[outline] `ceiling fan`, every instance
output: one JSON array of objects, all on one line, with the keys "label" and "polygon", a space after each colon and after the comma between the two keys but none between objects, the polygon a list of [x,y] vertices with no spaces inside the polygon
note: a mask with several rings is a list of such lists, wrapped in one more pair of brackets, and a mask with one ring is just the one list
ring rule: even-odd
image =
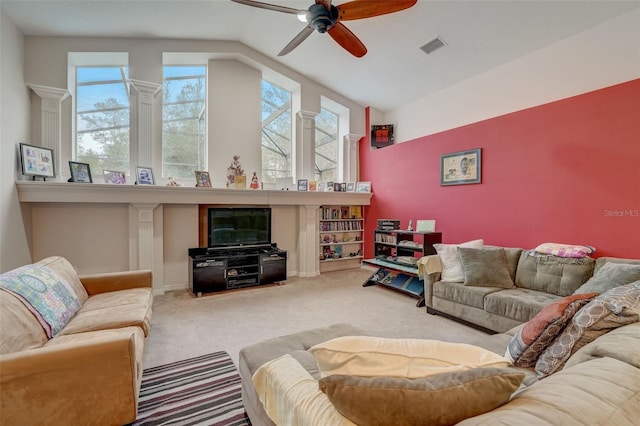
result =
[{"label": "ceiling fan", "polygon": [[299,45],[316,29],[319,33],[327,32],[335,41],[354,56],[361,57],[367,53],[367,49],[357,36],[341,22],[372,17],[392,13],[406,9],[416,4],[417,0],[378,0],[374,1],[354,0],[335,6],[331,4],[332,0],[316,0],[307,10],[298,9],[250,0],[231,0],[238,3],[260,8],[297,15],[301,21],[307,22],[307,26],[287,44],[278,56],[286,55]]}]

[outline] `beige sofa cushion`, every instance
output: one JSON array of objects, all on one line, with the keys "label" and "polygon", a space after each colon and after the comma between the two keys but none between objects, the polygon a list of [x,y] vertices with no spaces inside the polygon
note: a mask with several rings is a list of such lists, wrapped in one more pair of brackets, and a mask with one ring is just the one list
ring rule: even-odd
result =
[{"label": "beige sofa cushion", "polygon": [[531,250],[523,251],[520,257],[516,273],[515,283],[517,287],[529,289],[561,296],[566,296],[570,295],[593,275],[595,260],[589,257],[578,259],[539,254]]},{"label": "beige sofa cushion", "polygon": [[505,250],[502,248],[490,248],[476,249],[472,248],[458,247],[458,254],[463,268],[464,276],[464,285],[469,286],[511,288],[515,287],[513,280],[509,272]]},{"label": "beige sofa cushion", "polygon": [[480,426],[498,425],[521,426],[547,426],[552,425],[573,426],[596,425],[637,426],[640,415],[640,369],[612,358],[601,358],[582,363],[563,370],[515,394],[509,403],[488,413],[462,421],[458,426]]},{"label": "beige sofa cushion", "polygon": [[41,347],[48,339],[43,328],[35,317],[20,300],[10,293],[0,290],[0,354],[6,354]]},{"label": "beige sofa cushion", "polygon": [[467,286],[462,283],[447,282],[441,281],[433,284],[433,296],[443,299],[452,301],[463,305],[477,307],[475,308],[484,309],[485,297],[486,295],[503,290],[497,287],[485,287]]},{"label": "beige sofa cushion", "polygon": [[102,293],[90,296],[82,307],[70,321],[60,334],[65,335],[91,331],[111,329],[132,326],[138,326],[142,328],[146,337],[149,333],[152,310],[152,289],[145,287]]},{"label": "beige sofa cushion", "polygon": [[413,379],[444,372],[466,370],[476,367],[506,367],[512,364],[502,356],[479,347],[466,344],[423,339],[397,338],[399,339],[365,336],[344,336],[321,343],[309,349],[318,362],[318,365],[323,376],[339,374],[370,377],[383,376],[400,377]]}]

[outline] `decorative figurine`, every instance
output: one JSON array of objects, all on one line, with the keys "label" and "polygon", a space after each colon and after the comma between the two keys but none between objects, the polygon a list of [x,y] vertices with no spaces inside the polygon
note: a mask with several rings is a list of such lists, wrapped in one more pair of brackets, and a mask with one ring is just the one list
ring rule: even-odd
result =
[{"label": "decorative figurine", "polygon": [[259,184],[258,178],[255,171],[254,173],[253,171],[253,175],[251,179],[250,188],[253,189],[257,189],[260,187]]},{"label": "decorative figurine", "polygon": [[412,220],[409,220],[409,222],[407,230],[409,231],[413,231],[413,227]]}]

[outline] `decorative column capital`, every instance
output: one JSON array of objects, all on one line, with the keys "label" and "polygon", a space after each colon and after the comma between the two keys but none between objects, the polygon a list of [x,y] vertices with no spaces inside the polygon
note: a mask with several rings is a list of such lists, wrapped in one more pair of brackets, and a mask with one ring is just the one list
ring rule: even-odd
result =
[{"label": "decorative column capital", "polygon": [[350,144],[348,145],[357,145],[357,143],[364,137],[363,135],[348,133],[350,134],[345,135],[345,136],[344,140]]},{"label": "decorative column capital", "polygon": [[70,95],[69,91],[65,89],[56,88],[47,86],[32,84],[27,84],[28,87],[42,99],[52,100],[60,102]]},{"label": "decorative column capital", "polygon": [[129,79],[129,81],[138,93],[142,93],[149,94],[155,96],[162,88],[161,84],[134,79]]},{"label": "decorative column capital", "polygon": [[316,115],[319,113],[315,112],[307,111],[299,110],[296,115],[302,120],[305,121],[310,121],[315,119]]}]

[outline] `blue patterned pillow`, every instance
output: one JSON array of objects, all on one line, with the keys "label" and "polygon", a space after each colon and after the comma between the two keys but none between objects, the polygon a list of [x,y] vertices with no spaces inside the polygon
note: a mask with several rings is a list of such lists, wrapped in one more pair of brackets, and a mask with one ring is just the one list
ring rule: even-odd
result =
[{"label": "blue patterned pillow", "polygon": [[41,324],[48,338],[52,338],[60,332],[72,317],[83,305],[67,283],[63,280],[51,269],[45,266],[37,265],[27,265],[0,275],[0,288],[14,295],[31,311]]}]

